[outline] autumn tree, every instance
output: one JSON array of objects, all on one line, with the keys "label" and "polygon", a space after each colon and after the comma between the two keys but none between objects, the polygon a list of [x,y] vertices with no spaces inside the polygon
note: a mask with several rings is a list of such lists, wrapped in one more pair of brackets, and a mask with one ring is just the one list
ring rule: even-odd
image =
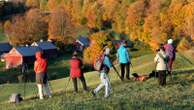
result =
[{"label": "autumn tree", "polygon": [[41,39],[46,39],[47,37],[47,24],[42,18],[42,17],[41,13],[39,9],[32,9],[24,16],[18,16],[14,18],[10,23],[9,21],[4,25],[5,29],[5,32],[7,35],[10,41],[13,45],[28,44],[33,43],[31,42],[37,41]]},{"label": "autumn tree", "polygon": [[26,0],[26,6],[32,8],[40,8],[40,0]]},{"label": "autumn tree", "polygon": [[103,48],[108,42],[109,41],[106,33],[102,32],[98,32],[100,33],[95,33],[93,34],[89,37],[91,42],[90,46],[84,50],[84,62],[88,64],[93,64],[96,58],[99,57],[100,53],[101,55],[103,51]]},{"label": "autumn tree", "polygon": [[143,22],[143,18],[145,7],[145,5],[144,0],[139,0],[135,2],[130,5],[127,10],[127,17],[125,21],[126,28],[125,32],[126,30],[126,33],[130,35],[130,39],[133,40],[137,39],[142,40],[140,39],[141,37],[142,27],[144,20]]},{"label": "autumn tree", "polygon": [[75,38],[74,28],[75,30],[74,26],[71,21],[71,17],[66,11],[63,7],[59,7],[55,9],[54,9],[51,14],[50,16],[49,27],[49,39],[52,39],[58,41],[62,41],[64,43],[68,43],[72,42],[73,38],[74,36]]}]

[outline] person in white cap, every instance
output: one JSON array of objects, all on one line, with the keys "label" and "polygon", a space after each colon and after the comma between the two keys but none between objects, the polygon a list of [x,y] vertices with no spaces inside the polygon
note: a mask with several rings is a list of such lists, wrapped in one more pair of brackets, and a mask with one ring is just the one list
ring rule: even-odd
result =
[{"label": "person in white cap", "polygon": [[174,61],[176,57],[176,50],[173,45],[173,39],[170,39],[168,40],[166,45],[164,45],[165,52],[168,58],[168,70],[171,75],[172,70],[172,66]]},{"label": "person in white cap", "polygon": [[95,96],[96,96],[96,95],[98,92],[99,91],[105,86],[105,93],[104,97],[107,98],[110,94],[112,91],[110,81],[108,74],[111,67],[113,66],[111,61],[109,57],[110,49],[106,47],[104,51],[104,58],[101,70],[100,71],[100,76],[101,82],[97,87],[97,88],[92,91],[92,95]]}]

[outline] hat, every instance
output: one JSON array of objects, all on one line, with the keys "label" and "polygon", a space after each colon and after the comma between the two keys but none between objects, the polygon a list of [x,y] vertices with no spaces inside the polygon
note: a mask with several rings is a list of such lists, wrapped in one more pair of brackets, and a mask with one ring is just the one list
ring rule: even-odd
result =
[{"label": "hat", "polygon": [[172,44],[173,42],[172,38],[171,40],[170,38],[167,42],[169,43],[167,44]]},{"label": "hat", "polygon": [[110,48],[106,48],[104,52],[104,54],[109,55],[110,53]]}]

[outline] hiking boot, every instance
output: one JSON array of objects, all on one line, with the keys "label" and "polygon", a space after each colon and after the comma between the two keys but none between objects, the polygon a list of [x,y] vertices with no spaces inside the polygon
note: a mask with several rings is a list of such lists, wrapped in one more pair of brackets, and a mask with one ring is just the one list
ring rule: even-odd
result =
[{"label": "hiking boot", "polygon": [[91,93],[93,96],[94,97],[96,97],[96,94],[93,90]]}]

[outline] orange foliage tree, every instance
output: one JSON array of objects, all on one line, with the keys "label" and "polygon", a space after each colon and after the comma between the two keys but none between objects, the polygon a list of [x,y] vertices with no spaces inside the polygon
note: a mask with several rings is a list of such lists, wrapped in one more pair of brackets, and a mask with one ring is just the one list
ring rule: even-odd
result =
[{"label": "orange foliage tree", "polygon": [[100,33],[95,33],[93,34],[89,37],[91,42],[90,46],[84,50],[84,62],[88,64],[93,64],[93,63],[97,57],[101,54],[102,54],[104,46],[104,45],[108,43],[108,39],[107,34],[103,32],[98,32]]},{"label": "orange foliage tree", "polygon": [[62,41],[64,43],[68,43],[73,41],[73,36],[75,36],[74,33],[74,28],[75,30],[74,26],[71,21],[71,17],[66,11],[63,7],[58,7],[56,8],[52,11],[49,23],[49,29],[48,31],[49,35],[49,39],[52,39],[58,41]]},{"label": "orange foliage tree", "polygon": [[25,16],[18,16],[14,18],[12,22],[6,22],[5,27],[5,32],[8,37],[10,42],[14,45],[27,44],[29,44],[35,41],[42,39],[47,39],[47,32],[48,26],[46,22],[45,22],[43,18],[40,10],[38,9],[32,9],[28,11]]}]

